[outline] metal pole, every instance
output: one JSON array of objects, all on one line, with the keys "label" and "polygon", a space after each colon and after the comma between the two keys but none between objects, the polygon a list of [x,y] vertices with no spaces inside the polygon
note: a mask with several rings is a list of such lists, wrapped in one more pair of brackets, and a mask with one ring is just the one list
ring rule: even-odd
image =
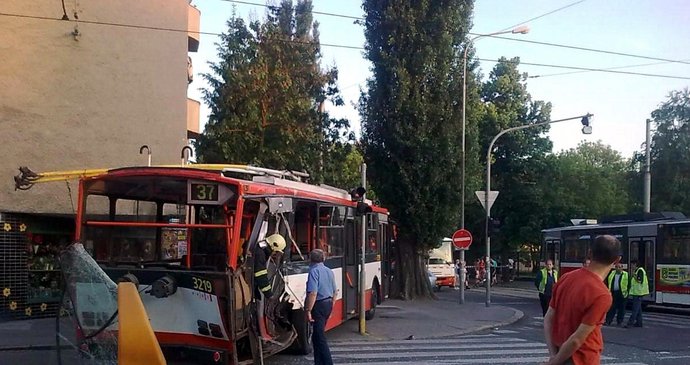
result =
[{"label": "metal pole", "polygon": [[[366,233],[367,235],[367,215],[363,214],[361,221],[361,255],[359,284],[360,288],[359,315],[359,331],[361,335],[366,335],[365,305],[365,288],[366,284],[365,275],[366,274],[365,267]],[[361,171],[362,187],[366,189],[366,164],[362,162]],[[363,203],[365,200],[366,194],[363,194],[361,198]]]},{"label": "metal pole", "polygon": [[490,186],[491,162],[491,151],[496,140],[503,134],[507,132],[507,131],[502,131],[496,136],[492,140],[487,151],[486,178],[485,205],[485,229],[486,251],[486,261],[485,265],[486,271],[486,299],[485,304],[487,308],[491,305],[490,294],[491,286],[491,282],[490,253],[491,255],[489,230],[490,208],[489,200]]},{"label": "metal pole", "polygon": [[644,196],[643,200],[644,210],[645,213],[649,213],[651,208],[651,173],[650,169],[651,159],[650,151],[651,147],[651,120],[647,118],[646,123],[646,133],[645,154],[644,177]]},{"label": "metal pole", "polygon": [[[465,187],[466,173],[466,82],[467,70],[466,72],[467,54],[468,50],[472,43],[477,38],[474,38],[465,46],[463,57],[463,89],[462,112],[462,145],[461,182],[461,229],[465,229],[465,195],[466,185]],[[464,289],[461,289],[461,297],[463,294]],[[460,303],[465,302],[462,298]]]},{"label": "metal pole", "polygon": [[466,179],[466,79],[467,73],[466,69],[467,59],[467,54],[469,49],[477,39],[484,37],[510,33],[517,34],[526,34],[529,29],[525,26],[521,26],[513,29],[478,35],[468,41],[463,52],[463,74],[462,125],[462,148],[462,160],[461,164],[462,168],[461,179],[461,228],[465,229],[465,201]]},{"label": "metal pole", "polygon": [[464,304],[465,300],[465,281],[466,279],[464,270],[465,268],[465,249],[461,249],[460,252],[460,264],[459,268],[460,272],[459,271],[460,287],[460,293],[459,304]]},{"label": "metal pole", "polygon": [[491,141],[487,149],[486,162],[486,174],[485,207],[486,214],[485,219],[486,262],[485,264],[486,270],[486,306],[489,307],[491,303],[490,300],[491,280],[490,257],[491,251],[490,246],[489,225],[490,213],[489,196],[490,190],[491,160],[491,152],[496,141],[503,135],[512,131],[518,130],[550,124],[588,117],[589,118],[593,116],[591,113],[580,116],[532,124],[517,126],[500,131]]}]

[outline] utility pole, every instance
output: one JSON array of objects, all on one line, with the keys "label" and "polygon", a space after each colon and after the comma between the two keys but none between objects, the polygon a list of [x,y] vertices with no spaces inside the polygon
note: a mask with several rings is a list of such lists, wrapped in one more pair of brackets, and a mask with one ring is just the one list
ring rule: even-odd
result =
[{"label": "utility pole", "polygon": [[651,159],[651,120],[647,118],[646,123],[646,131],[645,154],[644,177],[644,195],[643,199],[644,213],[649,213],[651,210],[651,173],[650,169]]},{"label": "utility pole", "polygon": [[[359,276],[359,329],[360,335],[366,335],[365,292],[366,283],[365,274],[365,265],[366,261],[365,257],[367,226],[367,214],[363,212],[361,219],[361,258]],[[360,198],[363,204],[366,198],[366,163],[362,163],[361,168],[361,184],[364,191]]]}]

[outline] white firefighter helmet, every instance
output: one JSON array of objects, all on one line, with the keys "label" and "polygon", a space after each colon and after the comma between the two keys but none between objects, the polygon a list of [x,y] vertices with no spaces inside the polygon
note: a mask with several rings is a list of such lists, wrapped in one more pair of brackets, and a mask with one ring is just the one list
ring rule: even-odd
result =
[{"label": "white firefighter helmet", "polygon": [[276,233],[269,236],[265,239],[271,250],[277,252],[283,252],[286,246],[286,242],[284,238],[279,234]]}]

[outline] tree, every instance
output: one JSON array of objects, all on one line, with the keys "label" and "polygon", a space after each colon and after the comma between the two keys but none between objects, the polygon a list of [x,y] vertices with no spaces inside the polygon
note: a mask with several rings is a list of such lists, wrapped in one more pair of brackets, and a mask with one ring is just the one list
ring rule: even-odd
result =
[{"label": "tree", "polygon": [[561,152],[554,158],[554,168],[552,173],[545,178],[552,182],[544,199],[550,203],[550,226],[556,226],[570,224],[570,218],[598,218],[606,215],[623,214],[629,211],[632,204],[628,182],[628,178],[630,170],[630,162],[622,157],[620,153],[598,140],[597,142],[582,142],[576,148]]},{"label": "tree", "polygon": [[[680,211],[690,216],[690,89],[685,89],[671,92],[667,100],[651,113],[651,120],[655,129],[652,137],[651,150],[651,207],[653,211]],[[636,198],[641,201],[642,193],[641,188],[642,174],[636,174]],[[635,160],[640,166],[644,161],[644,151],[635,155]]]},{"label": "tree", "polygon": [[430,295],[423,255],[455,227],[458,221],[459,203],[461,106],[458,99],[461,94],[461,43],[469,30],[473,2],[469,0],[433,1],[389,1],[365,0],[363,4],[366,43],[365,54],[372,63],[373,77],[367,81],[368,91],[360,97],[359,111],[362,118],[362,141],[365,159],[370,167],[368,175],[382,203],[390,209],[392,217],[398,224],[396,277],[400,278],[392,288],[392,294],[407,298]]},{"label": "tree", "polygon": [[[492,236],[492,247],[494,252],[513,251],[521,244],[540,241],[540,234],[545,219],[544,192],[551,185],[542,183],[541,178],[549,168],[547,157],[553,147],[551,141],[543,135],[550,128],[546,125],[512,132],[505,135],[495,144],[492,156],[492,190],[500,190],[500,195],[492,210],[492,216],[497,218],[503,223],[499,233]],[[483,117],[479,122],[481,154],[477,163],[486,168],[486,153],[491,139],[502,130],[517,126],[545,122],[550,119],[551,103],[533,100],[526,87],[526,75],[518,71],[519,58],[507,59],[502,57],[492,70],[487,81],[482,85],[481,98],[484,105]],[[483,210],[482,215],[475,218],[471,227],[475,232],[484,232]]]},{"label": "tree", "polygon": [[347,120],[330,118],[322,107],[327,100],[339,106],[343,104],[336,86],[337,68],[321,69],[318,24],[312,20],[312,1],[301,0],[294,6],[291,0],[283,0],[278,6],[270,7],[264,22],[254,21],[248,25],[240,18],[233,16],[228,22],[228,31],[222,35],[218,48],[219,63],[211,63],[211,73],[203,75],[212,87],[204,92],[204,99],[211,109],[209,121],[195,145],[200,161],[208,163],[230,162],[262,165],[270,168],[309,171],[314,181],[321,182],[339,179],[335,164],[344,162],[337,158],[347,155],[353,138]]}]

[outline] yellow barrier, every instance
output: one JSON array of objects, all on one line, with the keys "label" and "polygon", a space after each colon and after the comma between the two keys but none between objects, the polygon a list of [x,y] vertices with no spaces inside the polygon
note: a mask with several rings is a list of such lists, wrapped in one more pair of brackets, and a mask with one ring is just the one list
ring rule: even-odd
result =
[{"label": "yellow barrier", "polygon": [[123,282],[118,284],[118,317],[119,322],[118,345],[118,365],[165,365],[166,362],[152,328],[147,314],[135,285],[129,282]]}]

